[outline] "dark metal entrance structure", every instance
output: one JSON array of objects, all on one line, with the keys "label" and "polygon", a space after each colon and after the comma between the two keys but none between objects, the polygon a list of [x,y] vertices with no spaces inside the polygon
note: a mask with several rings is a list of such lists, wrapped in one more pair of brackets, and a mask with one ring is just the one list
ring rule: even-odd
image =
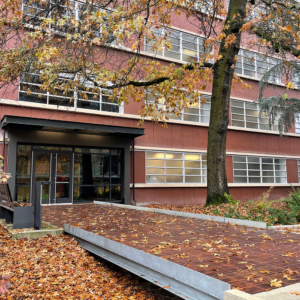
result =
[{"label": "dark metal entrance structure", "polygon": [[[90,198],[84,199],[88,202],[92,200],[108,201],[107,197],[114,202],[129,203],[130,199],[130,156],[130,145],[133,139],[144,134],[144,129],[137,128],[65,121],[9,116],[4,116],[1,121],[0,128],[10,131],[9,153],[7,169],[12,174],[12,178],[9,182],[13,197],[17,197],[19,189],[30,195],[30,200],[34,199],[34,183],[39,181],[50,182],[49,186],[43,186],[43,204],[73,203],[76,198],[76,202],[84,194],[96,194],[101,196],[95,199]],[[19,182],[14,181],[18,174],[17,150],[20,145],[29,145],[30,161],[26,166],[26,173]],[[87,172],[86,159],[92,167]],[[94,178],[90,180],[86,174],[93,173]],[[98,169],[94,170],[96,164]]]}]

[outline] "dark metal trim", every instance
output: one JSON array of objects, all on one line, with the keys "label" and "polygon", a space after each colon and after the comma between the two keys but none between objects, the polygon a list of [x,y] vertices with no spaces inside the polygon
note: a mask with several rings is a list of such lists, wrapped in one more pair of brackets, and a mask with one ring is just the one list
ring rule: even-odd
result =
[{"label": "dark metal trim", "polygon": [[[5,116],[1,120],[0,128],[15,127],[21,126],[30,129],[41,130],[45,127],[53,127],[55,132],[55,128],[57,128],[74,131],[77,133],[80,133],[80,131],[89,131],[94,134],[109,134],[122,135],[125,137],[132,137],[132,138],[144,135],[144,129],[140,128],[117,126],[84,123],[55,120],[42,119],[22,117],[12,116]],[[86,132],[83,133],[87,134]]]},{"label": "dark metal trim", "polygon": [[133,175],[133,182],[132,186],[133,190],[133,202],[136,203],[135,196],[135,141],[133,137],[132,150],[132,161],[133,161],[132,163],[133,167],[132,165],[133,169],[132,173]]}]

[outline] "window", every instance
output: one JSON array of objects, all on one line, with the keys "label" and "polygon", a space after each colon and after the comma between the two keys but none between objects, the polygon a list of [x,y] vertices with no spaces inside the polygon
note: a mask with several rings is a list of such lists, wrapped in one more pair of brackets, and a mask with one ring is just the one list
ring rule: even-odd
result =
[{"label": "window", "polygon": [[[118,106],[118,99],[111,100],[109,97],[112,93],[108,90],[102,89],[100,95],[92,92],[93,87],[92,83],[85,83],[85,85],[90,91],[83,90],[71,90],[64,94],[63,90],[57,89],[56,93],[51,93],[40,89],[41,83],[40,78],[38,74],[25,74],[20,78],[19,93],[19,100],[22,101],[38,103],[49,105],[63,106],[68,107],[101,111],[123,113],[123,105]],[[69,84],[69,81],[74,79],[74,76],[72,77],[66,74],[60,74],[59,83],[63,89],[64,85]],[[87,99],[84,99],[84,94],[86,95]],[[27,93],[29,89],[31,93]]]},{"label": "window", "polygon": [[259,109],[258,104],[250,102],[233,100],[231,98],[231,124],[232,126],[248,128],[254,129],[267,130],[278,131],[278,117],[273,124],[270,130],[269,121],[269,116],[265,115],[259,116]]},{"label": "window", "polygon": [[269,158],[249,156],[233,156],[233,165],[234,179],[234,183],[287,183],[286,163],[286,159],[273,158]]},{"label": "window", "polygon": [[121,174],[122,170],[122,151],[114,149],[100,149],[78,148],[74,148],[74,203],[87,202],[91,202],[95,200],[103,201],[122,202],[122,178]]},{"label": "window", "polygon": [[[264,57],[264,55],[241,49],[239,52],[238,57],[238,61],[235,68],[235,72],[242,75],[254,77],[260,79],[266,71],[278,64],[279,60],[274,58]],[[271,81],[273,81],[277,83],[281,83],[281,76],[279,73],[278,75],[271,77]]]},{"label": "window", "polygon": [[[206,52],[204,44],[204,39],[195,35],[189,34],[178,30],[174,30],[169,32],[167,39],[172,45],[172,49],[167,50],[163,49],[160,51],[152,50],[152,47],[155,41],[145,39],[145,52],[157,54],[166,57],[187,62],[193,61],[197,62],[199,59],[202,53]],[[152,32],[158,37],[163,37],[166,33],[166,29],[156,29]]]},{"label": "window", "polygon": [[300,114],[295,114],[295,132],[299,134],[300,132]]},{"label": "window", "polygon": [[[26,14],[29,18],[29,23],[36,26],[40,25],[43,17],[51,18],[55,21],[65,16],[77,20],[81,20],[85,18],[87,9],[86,4],[75,1],[69,0],[63,0],[58,6],[57,3],[58,0],[51,0],[47,2],[43,3],[38,0],[22,0],[22,9]],[[100,37],[104,29],[106,30],[107,34],[105,41],[105,44],[116,44],[116,39],[111,31],[107,27],[107,22],[110,11],[105,10],[107,15],[103,19],[103,24],[96,23],[93,25],[91,25],[91,29],[96,37]],[[54,29],[57,31],[64,32],[69,29],[67,23],[64,27],[55,25],[55,24],[49,24],[49,29]],[[101,9],[92,4],[91,3],[89,9],[92,9],[93,12]],[[49,10],[49,2],[51,6],[57,5]],[[82,30],[87,31],[86,26]],[[103,9],[100,10],[104,11]]]},{"label": "window", "polygon": [[[210,95],[203,95],[199,97],[199,101],[197,103],[193,101],[190,102],[187,107],[182,110],[177,116],[173,113],[167,113],[165,114],[169,119],[185,121],[199,123],[204,123],[208,124],[210,119],[211,97]],[[156,112],[157,116],[158,116],[162,115],[160,111],[160,110],[165,111],[167,110],[163,98],[159,99],[158,100],[157,109]],[[148,96],[148,98],[147,102],[150,103],[155,103],[157,96],[153,96],[153,97]]]},{"label": "window", "polygon": [[154,184],[177,183],[206,183],[207,173],[207,154],[192,153],[170,152],[162,152],[146,151],[146,183]]}]

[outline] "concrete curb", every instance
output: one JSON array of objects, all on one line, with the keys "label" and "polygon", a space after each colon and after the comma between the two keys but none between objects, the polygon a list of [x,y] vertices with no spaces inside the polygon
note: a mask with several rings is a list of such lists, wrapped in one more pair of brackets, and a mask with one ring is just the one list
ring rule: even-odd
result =
[{"label": "concrete curb", "polygon": [[49,235],[54,236],[56,236],[64,234],[64,230],[62,229],[49,229],[45,230],[39,230],[27,231],[15,233],[11,233],[13,239],[19,239],[24,238],[33,239],[38,238]]},{"label": "concrete curb", "polygon": [[291,229],[300,229],[300,225],[280,225],[276,226],[268,226],[268,229],[271,230],[276,230]]},{"label": "concrete curb", "polygon": [[238,290],[236,290],[232,289],[234,290],[225,291],[223,295],[223,300],[263,300],[263,298],[260,298],[254,295],[249,294],[245,292]]},{"label": "concrete curb", "polygon": [[109,205],[124,208],[137,210],[150,212],[163,214],[174,215],[174,216],[192,218],[204,220],[211,220],[222,223],[227,223],[239,225],[243,226],[260,228],[267,229],[267,223],[247,220],[229,218],[225,217],[209,215],[190,213],[183,212],[179,211],[169,210],[158,209],[145,207],[135,206],[130,205],[118,204],[106,202],[94,201],[95,204],[105,205]]}]

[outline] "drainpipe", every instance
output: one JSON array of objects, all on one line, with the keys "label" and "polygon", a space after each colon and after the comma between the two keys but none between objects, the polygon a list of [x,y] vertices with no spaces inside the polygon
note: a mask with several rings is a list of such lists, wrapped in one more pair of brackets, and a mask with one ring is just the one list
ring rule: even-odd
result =
[{"label": "drainpipe", "polygon": [[5,161],[4,157],[5,155],[5,127],[3,130],[3,149],[2,153],[3,159],[3,171],[4,173]]},{"label": "drainpipe", "polygon": [[134,205],[136,205],[135,194],[135,141],[133,137],[132,152],[133,150],[132,154],[133,153],[132,157],[133,163],[132,162],[133,168],[133,185],[132,183],[133,191],[133,201]]}]

